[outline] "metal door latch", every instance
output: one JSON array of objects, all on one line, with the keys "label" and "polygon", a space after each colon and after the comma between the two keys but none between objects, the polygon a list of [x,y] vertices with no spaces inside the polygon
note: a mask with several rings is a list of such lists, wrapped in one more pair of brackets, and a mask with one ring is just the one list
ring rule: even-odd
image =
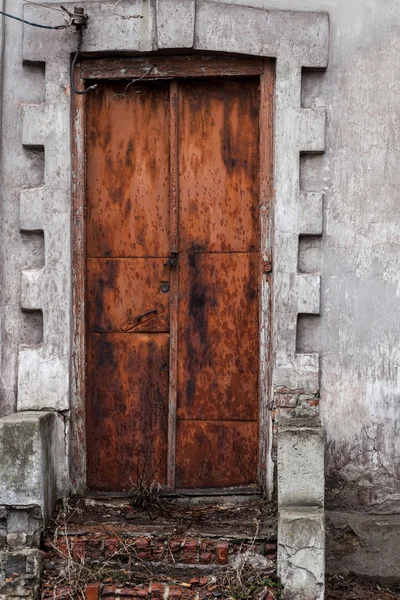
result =
[{"label": "metal door latch", "polygon": [[165,268],[167,266],[173,267],[177,266],[178,260],[178,252],[174,251],[170,253],[170,257],[169,258],[164,264]]}]

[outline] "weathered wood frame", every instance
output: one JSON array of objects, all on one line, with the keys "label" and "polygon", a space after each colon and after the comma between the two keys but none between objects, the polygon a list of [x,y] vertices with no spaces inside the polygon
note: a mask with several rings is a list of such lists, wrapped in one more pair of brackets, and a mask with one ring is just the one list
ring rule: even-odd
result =
[{"label": "weathered wood frame", "polygon": [[[270,204],[273,186],[273,137],[272,133],[274,74],[273,61],[266,59],[244,59],[216,56],[186,55],[90,60],[83,61],[75,70],[75,85],[78,90],[84,90],[88,80],[142,80],[171,79],[170,102],[171,109],[170,126],[170,170],[171,210],[170,223],[171,251],[177,250],[178,238],[178,163],[177,152],[178,126],[176,114],[178,88],[173,79],[192,77],[255,76],[260,78],[259,147],[259,201],[260,215],[259,330],[259,444],[258,491],[265,492],[267,488],[267,455],[270,442],[270,402],[269,395],[271,380],[270,359],[272,261],[272,213]],[[85,95],[73,95],[72,100],[73,210],[73,323],[72,378],[75,384],[74,402],[71,415],[72,429],[72,459],[74,472],[79,479],[86,480],[85,390],[86,378],[85,308],[86,278],[85,190],[86,170],[86,157],[85,138],[86,134]],[[170,380],[169,393],[167,484],[169,490],[175,490],[176,402],[176,384],[178,355],[177,346],[178,274],[174,269],[171,274]],[[239,488],[232,488],[224,493],[238,493]],[[257,488],[245,488],[247,492]],[[199,494],[211,491],[199,490]]]}]

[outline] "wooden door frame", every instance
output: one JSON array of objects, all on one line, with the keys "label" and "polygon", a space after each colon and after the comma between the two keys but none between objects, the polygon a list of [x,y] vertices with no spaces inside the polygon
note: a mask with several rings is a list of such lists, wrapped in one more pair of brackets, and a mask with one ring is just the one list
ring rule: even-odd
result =
[{"label": "wooden door frame", "polygon": [[[273,110],[274,71],[272,59],[240,58],[199,54],[181,56],[152,56],[129,58],[86,60],[76,67],[74,75],[76,89],[83,90],[89,80],[151,80],[189,77],[256,76],[260,78],[259,151],[260,246],[259,299],[259,421],[258,486],[262,493],[268,494],[268,454],[271,443],[271,417],[268,409],[271,384],[272,263],[273,228],[270,202],[273,195]],[[86,482],[86,428],[85,424],[86,382],[86,336],[85,323],[86,279],[86,224],[85,220],[86,194],[86,96],[73,94],[72,99],[72,189],[73,209],[72,232],[72,282],[73,316],[72,379],[74,385],[71,420],[71,450],[72,472],[76,478]],[[167,469],[168,489],[174,489],[175,468],[176,418],[176,379],[173,367],[177,362],[177,331],[171,330],[170,357],[170,380],[168,426],[168,460]],[[178,210],[177,184],[177,161],[173,159],[177,127],[175,119],[170,120],[170,135],[172,154],[170,173],[171,181],[171,215]],[[171,281],[171,310],[178,290]],[[236,494],[241,488],[234,488]],[[172,238],[177,232],[171,231]]]}]

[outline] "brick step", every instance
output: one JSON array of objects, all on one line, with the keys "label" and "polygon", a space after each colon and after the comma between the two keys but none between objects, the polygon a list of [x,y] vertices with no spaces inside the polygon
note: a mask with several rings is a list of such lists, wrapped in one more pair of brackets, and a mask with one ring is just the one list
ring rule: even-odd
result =
[{"label": "brick step", "polygon": [[169,599],[198,600],[220,594],[212,589],[214,581],[221,582],[227,569],[236,569],[249,561],[254,569],[263,577],[274,576],[276,571],[276,524],[273,516],[255,522],[248,518],[242,517],[197,524],[162,518],[150,520],[144,515],[132,522],[126,518],[126,512],[118,512],[105,508],[95,515],[75,514],[73,519],[57,517],[53,529],[47,531],[42,540],[43,560],[43,574],[41,596],[42,600],[84,599],[86,585],[98,582],[99,587],[88,592],[98,594],[92,598],[112,600],[118,598],[135,598],[143,600],[165,600]]},{"label": "brick step", "polygon": [[[86,586],[83,593],[86,597],[86,600],[196,600],[202,600],[218,598],[220,594],[214,589],[216,586],[204,584],[199,587],[192,585],[191,588],[185,588],[178,585],[171,585],[163,583],[155,582],[147,586],[137,587],[128,587],[115,585],[97,584],[90,584]],[[41,600],[69,600],[78,598],[76,591],[72,588],[68,586],[59,586],[54,588],[42,590]],[[260,600],[276,600],[278,596],[276,588],[272,588],[266,587],[259,596]],[[81,593],[78,597],[82,598]]]},{"label": "brick step", "polygon": [[53,561],[57,562],[64,557],[72,557],[75,561],[87,560],[98,562],[102,560],[110,561],[114,558],[120,558],[131,553],[139,562],[146,563],[152,561],[160,563],[191,565],[226,565],[233,556],[250,551],[255,554],[264,556],[273,561],[276,557],[276,540],[272,536],[265,539],[258,536],[252,539],[244,538],[212,538],[157,535],[137,536],[131,532],[123,532],[119,531],[117,535],[108,535],[95,532],[91,535],[88,531],[84,535],[70,534],[53,537],[46,536],[43,541],[44,548],[46,552],[45,564],[50,567]]}]

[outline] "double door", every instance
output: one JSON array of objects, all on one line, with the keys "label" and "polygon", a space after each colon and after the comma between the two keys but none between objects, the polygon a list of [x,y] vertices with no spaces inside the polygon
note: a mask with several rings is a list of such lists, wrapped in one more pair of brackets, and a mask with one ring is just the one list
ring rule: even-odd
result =
[{"label": "double door", "polygon": [[158,483],[174,490],[221,488],[255,485],[258,477],[260,438],[260,109],[260,83],[257,77],[221,77],[136,81],[131,84],[103,80],[87,99],[86,275],[86,371],[87,486],[92,490],[125,491],[139,483]]}]

